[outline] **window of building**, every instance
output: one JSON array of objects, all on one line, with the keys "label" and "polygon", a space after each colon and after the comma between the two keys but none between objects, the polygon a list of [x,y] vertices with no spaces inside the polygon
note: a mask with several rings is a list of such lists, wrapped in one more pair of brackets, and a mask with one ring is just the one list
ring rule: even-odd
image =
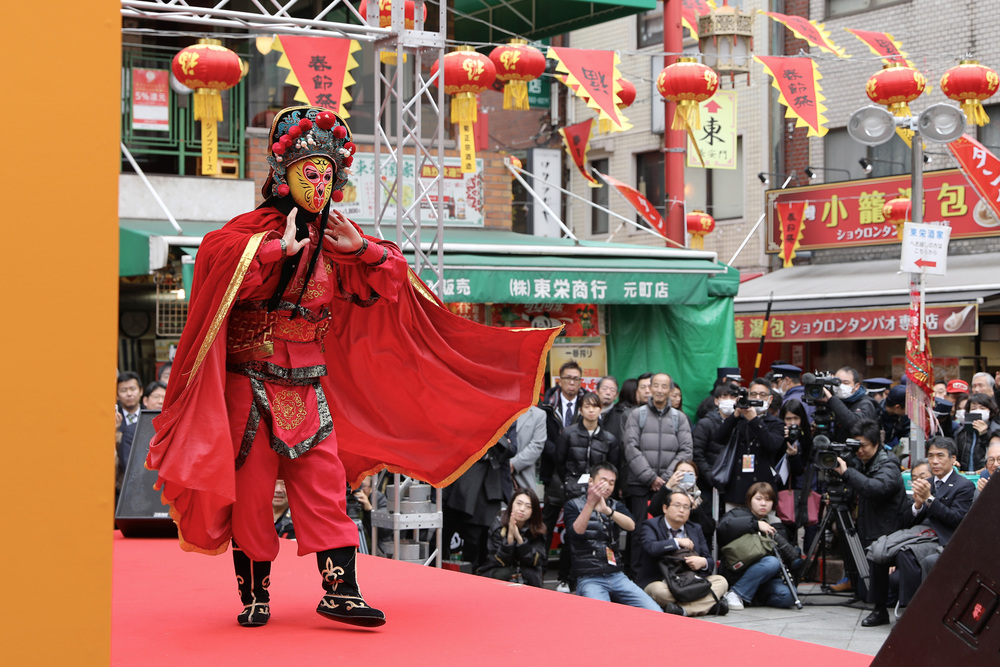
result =
[{"label": "window of building", "polygon": [[742,137],[737,138],[737,166],[736,170],[726,169],[708,169],[685,167],[685,188],[684,197],[687,211],[700,210],[706,212],[717,220],[742,218],[744,209],[743,156]]},{"label": "window of building", "polygon": [[910,0],[827,0],[826,7],[826,17],[832,17],[850,14],[872,10],[891,5],[899,4],[910,2]]},{"label": "window of building", "polygon": [[978,129],[978,140],[995,154],[1000,154],[1000,104],[995,104],[991,105],[984,105],[984,109],[991,120],[988,124]]},{"label": "window of building", "polygon": [[[637,180],[637,190],[645,196],[661,215],[664,215],[665,186],[664,155],[660,150],[636,154]],[[637,222],[644,226],[649,226],[641,216],[636,216]]]},{"label": "window of building", "polygon": [[[607,212],[591,207],[591,232],[593,235],[609,233],[609,217]],[[610,187],[606,183],[604,187],[596,188],[591,188],[591,198],[593,203],[606,208],[609,208],[609,193]],[[608,159],[600,159],[592,161],[592,168],[606,175],[609,170],[609,163]]]},{"label": "window of building", "polygon": [[867,147],[851,138],[845,128],[830,129],[824,138],[824,162],[822,166],[825,171],[816,173],[826,182],[861,179],[869,176],[859,162],[861,158],[870,159]]},{"label": "window of building", "polygon": [[643,12],[637,15],[637,44],[639,48],[649,47],[663,44],[663,29],[664,25],[663,14],[663,2],[661,0],[657,2],[657,8]]}]

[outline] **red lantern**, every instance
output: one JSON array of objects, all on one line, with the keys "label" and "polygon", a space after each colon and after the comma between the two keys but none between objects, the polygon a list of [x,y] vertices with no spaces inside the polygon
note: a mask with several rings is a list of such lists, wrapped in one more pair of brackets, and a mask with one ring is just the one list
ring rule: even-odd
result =
[{"label": "red lantern", "polygon": [[[629,107],[634,102],[636,95],[636,89],[634,85],[623,77],[619,77],[618,82],[621,87],[617,94],[619,102],[616,105],[619,110],[623,110]],[[603,133],[607,133],[611,132],[612,126],[612,122],[606,118],[600,118],[598,125],[598,132]]]},{"label": "red lantern", "polygon": [[911,200],[908,198],[895,198],[885,203],[882,210],[883,217],[885,222],[896,226],[897,237],[902,241],[903,228],[903,224],[910,219],[911,211]]},{"label": "red lantern", "polygon": [[657,79],[657,89],[664,98],[678,105],[671,128],[675,130],[683,130],[700,126],[699,104],[703,101],[710,99],[718,89],[719,85],[718,75],[711,68],[699,63],[693,58],[679,58],[677,62],[668,66],[661,71]]},{"label": "red lantern", "polygon": [[886,65],[869,79],[866,85],[866,91],[869,98],[877,104],[888,106],[889,111],[898,116],[907,116],[911,115],[908,104],[921,95],[926,85],[926,78],[918,70],[903,63],[891,63]]},{"label": "red lantern", "polygon": [[513,39],[509,44],[499,46],[493,49],[489,57],[495,67],[497,80],[504,82],[504,109],[525,110],[529,109],[527,83],[540,77],[546,68],[546,57],[537,49],[527,45],[527,40]]},{"label": "red lantern", "polygon": [[237,85],[248,69],[236,53],[222,46],[218,39],[201,39],[199,43],[183,49],[174,56],[171,69],[174,75],[182,84],[195,91],[193,117],[201,121],[202,139],[202,175],[219,175],[217,123],[223,120],[223,109],[220,91],[227,90]]},{"label": "red lantern", "polygon": [[[390,27],[391,23],[392,0],[379,0],[379,27],[384,28]],[[404,28],[412,31],[415,27],[415,2],[412,0],[405,0],[404,7]],[[380,61],[384,64],[396,65],[397,61],[395,51],[380,51]],[[361,0],[358,10],[362,17],[367,17],[367,0]],[[427,15],[427,8],[425,3],[423,6],[423,20],[426,21]],[[404,63],[406,59],[404,54]]]},{"label": "red lantern", "polygon": [[688,233],[692,235],[690,246],[691,248],[700,250],[704,248],[704,236],[714,231],[715,225],[715,221],[713,217],[699,210],[694,210],[686,216],[686,228]]},{"label": "red lantern", "polygon": [[[463,173],[475,172],[475,149],[472,128],[477,119],[478,113],[477,95],[491,87],[496,77],[496,70],[491,59],[467,46],[463,46],[444,56],[443,70],[444,90],[446,94],[451,95],[451,122],[459,125],[459,144]],[[431,78],[435,76],[440,65],[436,61],[431,69]]]},{"label": "red lantern", "polygon": [[995,94],[1000,86],[1000,79],[996,71],[988,67],[981,65],[975,60],[961,60],[960,64],[947,70],[941,79],[941,90],[950,99],[960,102],[969,122],[979,126],[983,126],[989,123],[989,118],[985,111],[981,102]]}]

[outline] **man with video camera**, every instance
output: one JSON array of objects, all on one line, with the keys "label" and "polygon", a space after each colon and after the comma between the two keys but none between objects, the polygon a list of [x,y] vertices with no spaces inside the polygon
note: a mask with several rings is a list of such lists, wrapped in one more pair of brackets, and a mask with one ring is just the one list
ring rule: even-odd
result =
[{"label": "man with video camera", "polygon": [[852,430],[856,423],[862,420],[877,420],[877,407],[861,383],[860,374],[854,368],[845,366],[836,371],[834,377],[803,374],[806,401],[817,407],[817,414],[813,415],[814,421],[819,424],[825,411],[823,406],[832,411],[832,431],[829,436],[833,442],[845,442],[851,435]]},{"label": "man with video camera", "polygon": [[[901,527],[901,517],[907,498],[898,460],[882,446],[880,428],[878,422],[866,419],[856,422],[852,430],[855,440],[847,439],[848,448],[856,447],[851,454],[836,457],[836,467],[830,471],[841,480],[857,500],[857,513],[856,528],[862,547],[866,548],[879,537],[892,533]],[[857,575],[856,571],[851,573],[854,579]],[[874,566],[870,562],[869,571]]]}]

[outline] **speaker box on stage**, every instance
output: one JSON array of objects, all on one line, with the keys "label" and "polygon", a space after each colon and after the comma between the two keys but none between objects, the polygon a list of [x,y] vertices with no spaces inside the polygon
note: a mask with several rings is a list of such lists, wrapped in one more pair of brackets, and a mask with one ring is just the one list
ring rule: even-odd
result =
[{"label": "speaker box on stage", "polygon": [[155,432],[151,420],[161,412],[141,410],[123,479],[115,514],[115,522],[124,537],[177,537],[177,529],[169,514],[169,508],[160,501],[160,492],[153,489],[157,479],[157,472],[145,468],[144,463],[149,450],[150,442]]},{"label": "speaker box on stage", "polygon": [[872,663],[872,667],[897,667],[901,665],[960,665],[964,667],[1000,665],[1000,533],[997,529],[997,518],[1000,513],[1000,470],[998,480],[989,482],[960,525],[937,562],[896,624]]}]

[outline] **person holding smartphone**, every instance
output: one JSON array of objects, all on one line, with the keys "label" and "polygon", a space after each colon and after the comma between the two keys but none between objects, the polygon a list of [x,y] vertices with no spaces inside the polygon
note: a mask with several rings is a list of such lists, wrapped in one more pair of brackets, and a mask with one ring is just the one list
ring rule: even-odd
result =
[{"label": "person holding smartphone", "polygon": [[[674,472],[668,480],[665,489],[678,490],[687,494],[691,500],[691,511],[686,521],[700,525],[707,543],[711,546],[716,527],[716,521],[712,518],[711,503],[703,503],[704,498],[698,484],[699,469],[693,460],[685,459],[678,462]],[[650,514],[656,516],[662,503],[654,498],[650,503]]]},{"label": "person holding smartphone", "polygon": [[987,483],[996,472],[997,468],[1000,467],[1000,436],[996,436],[991,439],[986,452],[986,463],[985,467],[980,474],[980,478],[977,481],[973,500],[975,501],[985,489]]},{"label": "person holding smartphone", "polygon": [[997,421],[998,406],[991,394],[975,393],[970,395],[960,427],[954,439],[958,448],[958,463],[961,470],[980,472],[985,468],[986,450],[992,438],[1000,435],[1000,425]]}]

